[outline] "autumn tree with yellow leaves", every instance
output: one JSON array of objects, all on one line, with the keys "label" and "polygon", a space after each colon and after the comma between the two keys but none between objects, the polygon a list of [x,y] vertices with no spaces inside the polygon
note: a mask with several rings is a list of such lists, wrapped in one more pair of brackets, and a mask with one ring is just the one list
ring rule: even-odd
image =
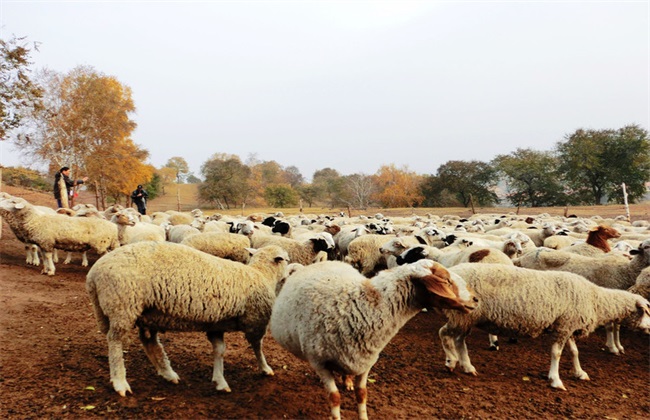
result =
[{"label": "autumn tree with yellow leaves", "polygon": [[119,203],[121,198],[128,198],[137,184],[144,184],[151,180],[154,170],[153,166],[144,163],[149,156],[149,152],[135,144],[130,137],[137,125],[131,118],[135,108],[130,88],[122,84],[115,77],[105,75],[88,66],[78,66],[66,74],[50,71],[42,71],[39,76],[44,91],[43,98],[44,108],[31,113],[29,125],[30,131],[16,139],[16,144],[21,148],[24,155],[49,164],[54,171],[62,166],[70,166],[73,176],[89,175],[88,187],[97,192],[98,203],[102,208],[106,206],[106,198],[111,197]]},{"label": "autumn tree with yellow leaves", "polygon": [[419,205],[423,201],[424,197],[420,191],[421,176],[411,171],[405,166],[399,169],[393,164],[381,166],[374,178],[377,193],[373,195],[373,199],[385,208],[411,207]]}]

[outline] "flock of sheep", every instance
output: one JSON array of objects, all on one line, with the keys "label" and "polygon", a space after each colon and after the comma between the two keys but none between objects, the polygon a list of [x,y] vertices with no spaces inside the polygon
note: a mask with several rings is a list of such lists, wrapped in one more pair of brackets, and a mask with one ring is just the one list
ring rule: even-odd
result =
[{"label": "flock of sheep", "polygon": [[0,192],[0,215],[26,247],[26,263],[39,266],[43,257],[43,274],[54,275],[58,249],[69,253],[82,252],[82,264],[87,265],[87,250],[102,254],[87,273],[86,286],[100,329],[107,339],[111,383],[121,397],[131,392],[123,359],[123,340],[136,326],[145,352],[160,376],[176,384],[179,380],[157,335],[166,331],[204,331],[214,350],[213,381],[219,391],[231,392],[224,375],[225,332],[242,331],[253,349],[262,373],[274,375],[263,353],[263,339],[268,331],[282,347],[307,362],[317,372],[327,391],[332,418],[340,418],[341,397],[336,382],[340,374],[347,389],[355,392],[359,417],[366,420],[367,378],[381,351],[407,321],[424,309],[439,309],[448,320],[439,332],[447,368],[475,375],[465,340],[473,326],[490,333],[490,347],[498,350],[498,337],[553,335],[549,376],[551,387],[566,390],[559,374],[559,359],[565,345],[569,347],[576,379],[590,380],[579,361],[576,340],[605,325],[609,352],[623,354],[619,326],[650,332],[650,222],[630,222],[620,219],[502,215],[476,215],[464,220],[454,216],[374,217],[253,215],[246,217],[204,216],[200,210],[184,213],[171,211],[142,216],[132,209],[114,205],[104,212],[85,204],[63,212],[32,205],[23,199]]}]

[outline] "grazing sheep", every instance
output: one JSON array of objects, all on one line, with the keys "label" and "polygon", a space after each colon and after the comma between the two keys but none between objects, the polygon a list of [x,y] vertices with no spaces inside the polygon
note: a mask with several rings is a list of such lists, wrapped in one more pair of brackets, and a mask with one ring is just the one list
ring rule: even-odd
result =
[{"label": "grazing sheep", "polygon": [[73,217],[57,214],[42,214],[23,198],[0,199],[0,213],[10,225],[14,232],[19,231],[25,242],[37,245],[44,254],[44,263],[43,274],[54,275],[55,271],[52,255],[55,249],[70,251],[84,252],[92,249],[101,255],[118,247],[117,228],[113,223],[99,218]]},{"label": "grazing sheep", "polygon": [[212,380],[218,391],[231,392],[223,374],[224,332],[242,331],[255,352],[259,367],[265,375],[273,375],[273,371],[268,365],[262,351],[262,341],[266,331],[275,297],[276,283],[284,277],[288,258],[287,252],[276,246],[265,247],[254,252],[249,265],[221,259],[183,245],[165,242],[141,242],[125,246],[99,259],[87,274],[86,286],[100,330],[107,336],[111,383],[121,397],[132,391],[127,381],[122,351],[123,339],[137,325],[144,350],[159,374],[169,381],[177,383],[180,378],[172,368],[158,336],[158,331],[205,331],[213,347],[214,363]]},{"label": "grazing sheep", "polygon": [[473,289],[479,300],[476,310],[467,314],[444,310],[449,321],[438,331],[446,356],[445,366],[453,371],[459,361],[463,372],[476,375],[476,370],[470,361],[465,340],[474,326],[493,334],[512,334],[536,337],[548,331],[553,335],[549,376],[552,387],[566,390],[559,376],[559,360],[564,347],[567,342],[572,355],[575,378],[589,381],[589,376],[581,368],[578,357],[578,350],[574,340],[588,335],[598,327],[613,322],[625,322],[633,327],[643,329],[650,327],[650,304],[646,299],[626,291],[609,289],[595,285],[579,275],[566,272],[545,272],[493,264],[464,264],[448,269],[466,280],[469,288]]},{"label": "grazing sheep", "polygon": [[250,251],[249,253],[250,242],[248,238],[243,235],[225,232],[206,232],[196,235],[192,235],[184,239],[181,244],[191,247],[214,256],[227,259],[245,264],[247,264],[250,258]]},{"label": "grazing sheep", "polygon": [[367,396],[366,384],[369,372],[384,347],[405,323],[425,307],[450,308],[468,313],[475,305],[475,300],[460,277],[450,275],[444,267],[431,261],[424,261],[383,271],[371,279],[367,279],[352,267],[342,262],[327,261],[300,268],[287,278],[277,297],[271,316],[271,334],[280,345],[298,357],[309,362],[323,382],[329,398],[332,418],[339,419],[341,397],[334,380],[334,372],[355,376],[355,388],[359,417],[367,420],[366,400]]},{"label": "grazing sheep", "polygon": [[252,247],[257,248],[268,245],[276,245],[281,247],[287,251],[291,262],[306,265],[321,261],[325,261],[333,252],[335,245],[331,234],[324,232],[319,232],[304,240],[298,240],[275,235],[254,234],[250,239]]}]

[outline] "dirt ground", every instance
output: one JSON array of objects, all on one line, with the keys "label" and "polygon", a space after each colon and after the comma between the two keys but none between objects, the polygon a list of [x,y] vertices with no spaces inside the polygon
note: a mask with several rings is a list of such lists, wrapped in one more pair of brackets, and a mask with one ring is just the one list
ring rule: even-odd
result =
[{"label": "dirt ground", "polygon": [[[211,347],[204,335],[197,333],[168,333],[161,336],[174,367],[182,380],[177,386],[157,376],[142,350],[134,330],[131,341],[125,348],[127,377],[134,393],[122,399],[112,388],[109,379],[106,339],[98,332],[84,286],[87,269],[80,266],[79,255],[70,266],[58,263],[55,277],[40,275],[40,268],[26,265],[23,247],[3,222],[0,253],[0,418],[202,419],[210,418],[229,419],[308,419],[329,417],[326,395],[316,375],[307,365],[279,347],[269,335],[265,340],[265,354],[276,375],[264,378],[258,371],[253,353],[240,333],[226,334],[225,374],[233,393],[218,393],[210,382],[212,369]],[[368,390],[368,416],[377,419],[493,419],[497,418],[650,419],[650,338],[646,335],[626,330],[621,331],[625,354],[617,357],[604,351],[605,334],[602,328],[578,343],[582,365],[592,381],[579,381],[571,378],[571,364],[566,350],[561,362],[560,373],[568,392],[551,389],[546,379],[550,361],[550,344],[547,337],[520,339],[518,343],[502,342],[499,352],[487,351],[487,334],[477,330],[468,339],[470,356],[479,373],[477,377],[447,372],[437,332],[445,321],[439,313],[427,312],[414,317],[387,346],[371,372]],[[342,417],[357,418],[353,393],[342,391]],[[91,264],[98,258],[91,255]]]}]

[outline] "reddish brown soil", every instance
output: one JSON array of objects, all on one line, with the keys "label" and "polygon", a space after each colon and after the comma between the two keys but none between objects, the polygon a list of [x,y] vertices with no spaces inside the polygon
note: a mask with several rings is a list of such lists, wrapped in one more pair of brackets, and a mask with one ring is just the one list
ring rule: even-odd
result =
[{"label": "reddish brown soil", "polygon": [[[326,396],[318,378],[306,363],[297,359],[278,346],[269,335],[264,342],[268,363],[275,369],[275,377],[263,377],[257,370],[254,355],[240,333],[226,335],[228,348],[225,361],[225,374],[233,392],[228,394],[217,393],[210,381],[212,369],[211,346],[201,333],[168,333],[161,336],[172,363],[182,381],[176,386],[157,376],[142,350],[135,333],[125,349],[127,376],[134,393],[123,398],[113,391],[109,379],[106,339],[97,330],[84,285],[87,268],[80,267],[78,256],[73,265],[58,264],[55,277],[40,275],[40,268],[25,265],[23,248],[3,222],[0,253],[0,418],[154,418],[177,419],[326,418],[329,414]],[[604,330],[600,330],[578,343],[583,367],[591,377],[591,381],[579,381],[571,378],[571,364],[567,353],[562,359],[560,372],[568,391],[550,389],[546,378],[550,361],[548,337],[521,339],[515,345],[503,341],[499,352],[487,351],[487,334],[476,330],[468,340],[470,355],[479,373],[477,377],[447,372],[437,332],[444,322],[442,315],[429,312],[420,314],[410,321],[385,349],[370,375],[368,411],[371,418],[391,419],[432,418],[454,419],[535,418],[650,419],[650,344],[648,336],[626,330],[620,334],[627,354],[617,357],[604,352]],[[343,418],[357,418],[353,393],[342,391],[342,414]]]}]

